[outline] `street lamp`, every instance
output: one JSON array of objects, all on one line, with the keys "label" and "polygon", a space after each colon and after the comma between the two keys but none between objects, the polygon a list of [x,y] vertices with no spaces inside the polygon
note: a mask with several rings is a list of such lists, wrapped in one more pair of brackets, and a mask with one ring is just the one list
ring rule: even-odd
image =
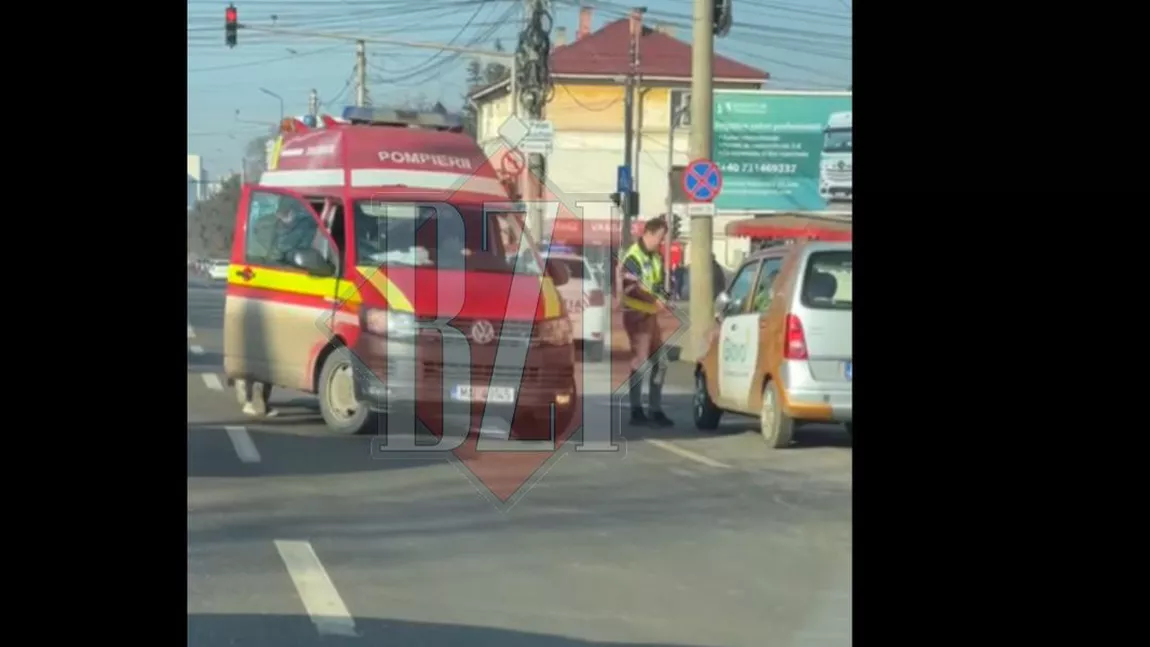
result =
[{"label": "street lamp", "polygon": [[276,93],[262,87],[258,89],[264,93],[278,100],[280,104],[280,121],[282,124],[284,117],[284,101],[282,97]]}]

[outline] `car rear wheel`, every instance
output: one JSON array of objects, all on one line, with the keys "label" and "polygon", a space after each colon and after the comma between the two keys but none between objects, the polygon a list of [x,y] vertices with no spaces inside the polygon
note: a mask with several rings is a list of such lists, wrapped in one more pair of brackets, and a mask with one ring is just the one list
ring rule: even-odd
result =
[{"label": "car rear wheel", "polygon": [[351,435],[374,432],[378,429],[378,415],[365,404],[359,403],[355,397],[351,351],[341,345],[328,355],[323,364],[317,390],[321,414],[328,428],[338,433]]},{"label": "car rear wheel", "polygon": [[717,428],[722,415],[722,410],[716,407],[708,394],[705,375],[701,370],[697,370],[695,378],[695,389],[693,397],[693,416],[696,427],[701,430],[713,430]]},{"label": "car rear wheel", "polygon": [[786,415],[782,407],[777,385],[772,381],[768,381],[764,389],[760,414],[760,432],[767,445],[772,449],[787,448],[792,442],[795,424],[794,419]]}]

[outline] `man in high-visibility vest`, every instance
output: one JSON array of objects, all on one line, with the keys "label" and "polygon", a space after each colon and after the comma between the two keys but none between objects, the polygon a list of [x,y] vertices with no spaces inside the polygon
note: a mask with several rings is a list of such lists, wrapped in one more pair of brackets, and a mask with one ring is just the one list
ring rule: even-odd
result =
[{"label": "man in high-visibility vest", "polygon": [[[621,295],[624,328],[629,340],[631,350],[629,394],[631,414],[630,423],[637,425],[672,426],[673,422],[661,410],[662,385],[666,370],[660,330],[656,316],[666,309],[664,289],[664,271],[660,249],[668,230],[666,219],[660,217],[648,221],[640,238],[623,254],[616,278],[616,294]],[[641,403],[642,380],[638,373],[648,360],[652,363],[649,388],[649,415],[645,415]]]}]

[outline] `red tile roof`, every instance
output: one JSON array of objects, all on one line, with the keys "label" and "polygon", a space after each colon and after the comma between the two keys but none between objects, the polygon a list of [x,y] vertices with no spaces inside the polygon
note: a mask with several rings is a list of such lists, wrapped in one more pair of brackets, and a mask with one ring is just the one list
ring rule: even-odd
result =
[{"label": "red tile roof", "polygon": [[[580,39],[551,51],[550,62],[552,75],[593,75],[612,76],[626,74],[629,70],[629,49],[630,31],[629,20],[625,18],[610,23]],[[655,29],[644,27],[639,43],[639,73],[644,76],[689,78],[691,74],[691,46]],[[765,81],[770,77],[767,72],[716,54],[714,58],[713,78],[742,79],[750,81]]]}]

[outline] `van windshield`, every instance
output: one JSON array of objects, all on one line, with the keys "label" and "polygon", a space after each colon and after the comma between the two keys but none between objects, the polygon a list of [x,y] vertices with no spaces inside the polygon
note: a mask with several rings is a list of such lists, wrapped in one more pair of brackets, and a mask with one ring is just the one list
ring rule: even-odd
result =
[{"label": "van windshield", "polygon": [[455,212],[440,205],[361,200],[354,202],[354,220],[357,263],[364,264],[423,267],[423,266],[486,272],[542,275],[541,266],[534,243],[523,228],[523,213],[503,211],[486,211],[480,206],[452,206]]},{"label": "van windshield", "polygon": [[811,253],[804,278],[801,296],[804,307],[816,309],[851,310],[853,302],[852,295],[852,251],[825,251]]}]

